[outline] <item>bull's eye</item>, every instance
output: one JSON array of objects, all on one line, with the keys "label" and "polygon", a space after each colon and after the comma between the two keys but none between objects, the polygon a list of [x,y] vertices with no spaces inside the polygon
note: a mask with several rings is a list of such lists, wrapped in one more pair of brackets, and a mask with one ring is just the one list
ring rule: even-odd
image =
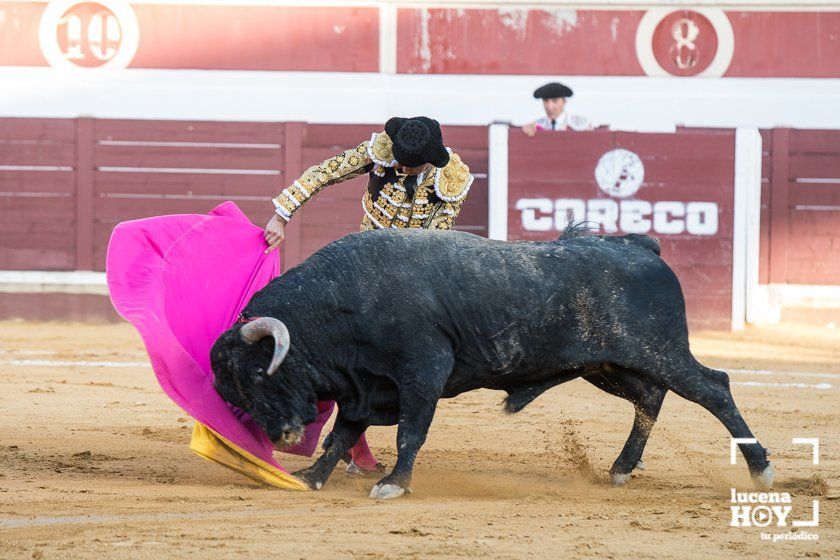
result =
[{"label": "bull's eye", "polygon": [[256,374],[261,375],[265,373],[265,372],[264,368],[260,367],[256,368]]}]

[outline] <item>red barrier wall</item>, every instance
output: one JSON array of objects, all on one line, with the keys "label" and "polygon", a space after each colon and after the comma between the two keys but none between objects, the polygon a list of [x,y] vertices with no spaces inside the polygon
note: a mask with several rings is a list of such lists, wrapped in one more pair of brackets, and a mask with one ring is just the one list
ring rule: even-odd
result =
[{"label": "red barrier wall", "polygon": [[77,130],[76,121],[57,119],[1,119],[0,124],[0,238],[0,269],[73,270],[76,266],[76,238]]},{"label": "red barrier wall", "polygon": [[[264,225],[274,212],[270,200],[306,168],[370,138],[372,132],[382,129],[372,125],[309,125],[300,123],[153,121],[82,119],[0,119],[0,234],[0,269],[35,270],[104,270],[107,245],[113,227],[121,221],[172,213],[204,213],[226,200],[234,200],[256,225]],[[327,243],[358,229],[362,214],[360,202],[367,179],[359,178],[324,189],[290,222],[284,246],[284,266],[293,266]],[[483,235],[487,234],[487,130],[483,127],[443,127],[444,140],[466,160],[477,177],[455,228]]]},{"label": "red barrier wall", "polygon": [[809,130],[775,129],[762,132],[764,154],[762,172],[761,260],[760,283],[777,283],[833,285],[840,283],[840,130]]},{"label": "red barrier wall", "polygon": [[[271,215],[270,198],[307,167],[368,138],[375,125],[309,125],[302,123],[143,121],[82,119],[0,119],[0,270],[102,270],[110,231],[119,221],[169,213],[205,212],[225,200],[235,200],[255,223],[262,225]],[[662,239],[663,255],[683,281],[693,325],[727,328],[731,307],[732,209],[734,174],[734,131],[682,129],[675,134],[645,134],[599,131],[584,133],[542,134],[530,139],[517,130],[510,131],[510,181],[509,222],[511,239],[549,239],[557,236],[569,212],[601,223],[599,229],[648,232]],[[764,130],[763,134],[760,282],[837,285],[840,278],[840,131]],[[283,249],[286,266],[292,266],[328,242],[358,229],[364,178],[323,190],[292,222]],[[446,142],[466,160],[477,179],[459,218],[457,229],[487,235],[487,130],[483,127],[444,127]],[[617,158],[601,166],[603,190],[595,176],[601,156],[617,148],[637,154],[644,176],[636,192],[626,194],[633,181],[634,161]]]},{"label": "red barrier wall", "polygon": [[682,129],[675,134],[648,134],[599,131],[587,133],[542,133],[530,139],[518,130],[511,130],[509,141],[509,190],[508,223],[510,239],[543,240],[555,239],[570,219],[590,221],[593,228],[606,233],[647,233],[658,238],[662,246],[662,255],[680,278],[686,298],[690,325],[702,328],[729,328],[732,310],[732,256],[734,177],[734,130],[696,131]]}]

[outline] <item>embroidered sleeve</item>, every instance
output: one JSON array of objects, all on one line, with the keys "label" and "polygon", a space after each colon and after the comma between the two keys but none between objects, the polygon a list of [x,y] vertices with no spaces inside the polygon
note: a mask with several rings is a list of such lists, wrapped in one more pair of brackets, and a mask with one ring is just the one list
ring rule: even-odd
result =
[{"label": "embroidered sleeve", "polygon": [[452,228],[457,217],[460,212],[463,200],[456,202],[444,202],[440,204],[438,209],[434,213],[428,225],[428,229],[433,229],[448,230]]},{"label": "embroidered sleeve", "polygon": [[368,151],[369,141],[365,141],[355,148],[346,151],[306,170],[292,185],[284,189],[273,201],[277,213],[287,221],[292,217],[303,204],[318,192],[327,186],[354,178],[367,172],[369,167],[373,163]]}]

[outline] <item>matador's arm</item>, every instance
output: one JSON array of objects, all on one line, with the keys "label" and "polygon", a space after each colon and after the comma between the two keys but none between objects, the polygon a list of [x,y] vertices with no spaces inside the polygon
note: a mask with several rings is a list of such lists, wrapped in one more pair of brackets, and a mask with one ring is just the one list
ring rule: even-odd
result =
[{"label": "matador's arm", "polygon": [[292,185],[284,189],[273,201],[277,214],[288,222],[303,204],[318,192],[327,186],[354,178],[369,171],[373,163],[368,149],[369,141],[365,141],[355,148],[346,151],[306,170]]}]

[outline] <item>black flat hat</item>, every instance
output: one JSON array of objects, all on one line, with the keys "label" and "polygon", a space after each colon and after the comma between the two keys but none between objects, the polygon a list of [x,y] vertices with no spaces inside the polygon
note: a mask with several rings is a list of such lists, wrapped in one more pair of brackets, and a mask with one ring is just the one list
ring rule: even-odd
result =
[{"label": "black flat hat", "polygon": [[420,116],[406,119],[398,117],[390,118],[385,125],[385,131],[392,140],[394,158],[402,165],[409,167],[417,167],[430,163],[438,168],[444,167],[449,161],[449,154],[443,143],[441,130],[438,121],[424,116]]},{"label": "black flat hat", "polygon": [[573,90],[566,85],[556,82],[551,82],[536,89],[533,94],[533,98],[542,99],[567,98],[573,97]]}]

